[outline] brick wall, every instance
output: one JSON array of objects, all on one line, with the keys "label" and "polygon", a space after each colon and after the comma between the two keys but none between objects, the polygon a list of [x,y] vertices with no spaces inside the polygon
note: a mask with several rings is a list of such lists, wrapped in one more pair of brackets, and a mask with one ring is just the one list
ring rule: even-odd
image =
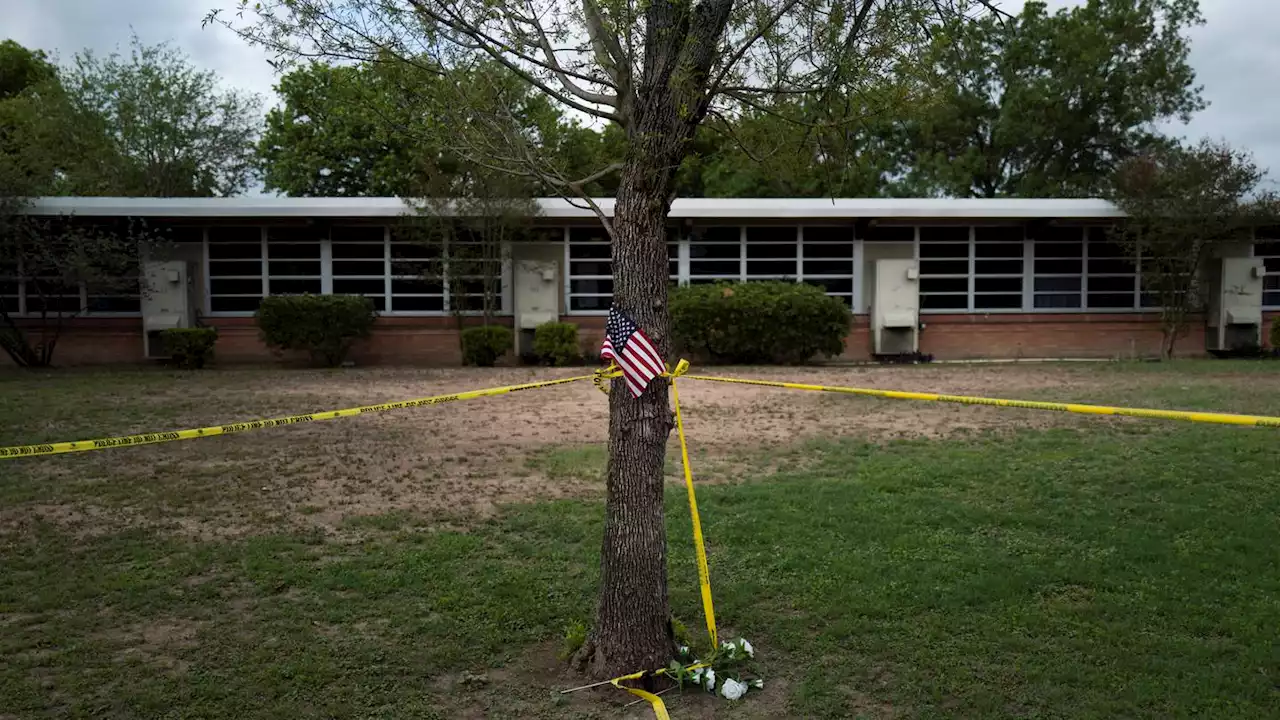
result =
[{"label": "brick wall", "polygon": [[[1160,327],[1155,314],[1015,314],[923,315],[925,329],[921,331],[921,350],[939,359],[1088,357],[1095,358],[1151,357],[1159,353]],[[372,337],[356,345],[351,358],[360,365],[409,365],[448,366],[460,364],[458,334],[452,317],[382,317],[377,320]],[[144,361],[140,318],[77,318],[67,322],[55,354],[56,365],[73,365],[139,363]],[[206,321],[220,330],[215,356],[221,363],[261,363],[304,358],[278,358],[263,346],[251,318],[213,318]],[[842,358],[849,360],[869,360],[871,349],[868,315],[855,316]],[[605,318],[564,316],[561,321],[579,324],[582,351],[595,354],[603,337]],[[1190,333],[1179,341],[1178,354],[1185,357],[1204,354],[1203,328],[1197,321]],[[1270,312],[1264,315],[1264,344],[1272,324],[1280,320],[1280,313]],[[8,356],[0,356],[0,364],[9,364]]]}]

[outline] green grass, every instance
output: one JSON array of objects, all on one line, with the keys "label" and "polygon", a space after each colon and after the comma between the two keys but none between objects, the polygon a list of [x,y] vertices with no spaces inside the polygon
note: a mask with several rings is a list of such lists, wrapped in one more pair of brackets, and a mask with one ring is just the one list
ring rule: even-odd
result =
[{"label": "green grass", "polygon": [[[1114,422],[1072,429],[872,444],[854,441],[808,442],[787,449],[805,461],[737,483],[699,488],[718,617],[723,632],[751,638],[762,661],[767,693],[737,705],[688,697],[668,701],[673,717],[790,717],[1107,718],[1276,717],[1280,702],[1280,480],[1277,431],[1169,423]],[[0,528],[0,718],[281,718],[628,717],[601,700],[582,697],[566,703],[552,692],[574,682],[557,676],[566,629],[592,616],[603,510],[599,502],[563,501],[514,505],[456,532],[433,529],[406,512],[347,519],[358,539],[303,531],[206,542],[152,530],[80,536],[38,520]],[[1122,391],[1147,404],[1277,413],[1275,383],[1215,384],[1207,363],[1166,370],[1098,369],[1148,383]],[[679,484],[670,484],[667,499],[673,612],[698,636],[702,626],[686,501]],[[602,451],[579,446],[541,451],[528,462],[551,477],[598,477]],[[34,502],[26,486],[6,503]],[[463,673],[485,676],[487,682],[463,682]]]}]

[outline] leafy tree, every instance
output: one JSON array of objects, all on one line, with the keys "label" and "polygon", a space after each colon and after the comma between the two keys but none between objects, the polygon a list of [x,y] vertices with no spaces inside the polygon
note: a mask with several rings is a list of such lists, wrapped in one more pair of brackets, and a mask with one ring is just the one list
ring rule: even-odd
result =
[{"label": "leafy tree", "polygon": [[226,196],[245,191],[252,177],[253,142],[259,126],[258,98],[234,91],[221,91],[216,73],[196,69],[183,53],[166,45],[144,46],[135,36],[129,58],[114,54],[102,59],[87,51],[76,56],[74,65],[64,73],[63,84],[74,105],[82,112],[101,118],[122,161],[116,168],[111,181],[115,193],[131,196]]},{"label": "leafy tree", "polygon": [[[336,66],[314,61],[284,74],[276,88],[284,104],[268,112],[265,130],[257,149],[266,187],[294,196],[410,196],[428,185],[446,196],[457,197],[470,181],[467,176],[476,164],[466,162],[452,146],[457,127],[431,111],[444,101],[422,102],[420,95],[456,96],[459,86],[478,89],[467,105],[490,109],[495,103],[510,104],[509,116],[521,132],[538,135],[544,148],[571,168],[589,167],[598,160],[602,139],[599,133],[567,120],[554,105],[500,65],[491,64],[468,71],[439,68],[426,59],[414,64],[375,62]],[[521,195],[546,194],[550,189],[528,181],[522,189],[508,184],[507,190]],[[479,96],[490,89],[489,97]]]},{"label": "leafy tree", "polygon": [[[492,63],[500,64],[562,111],[573,111],[619,127],[622,151],[585,175],[575,175],[538,134],[524,131],[508,105],[476,104],[494,92],[499,80],[477,75],[475,82],[415,94],[415,106],[449,124],[453,149],[469,162],[547,185],[568,199],[594,210],[613,241],[614,304],[637,320],[663,356],[669,356],[667,217],[680,168],[690,154],[700,125],[711,115],[729,116],[789,99],[779,114],[796,122],[807,122],[793,108],[844,108],[832,99],[853,96],[913,62],[939,18],[963,15],[975,4],[962,0],[506,0],[242,0],[243,20],[227,19],[224,23],[250,41],[272,49],[285,61],[305,56],[420,66],[425,56],[436,66],[468,72]],[[662,468],[671,424],[666,379],[659,378],[636,399],[619,383],[610,395],[609,459],[600,593],[594,626],[577,659],[592,674],[605,677],[665,666],[675,650],[668,606]],[[608,214],[588,197],[591,185],[617,173],[616,205]],[[820,127],[840,127],[852,121],[837,112]]]},{"label": "leafy tree", "polygon": [[1028,2],[1021,14],[1013,18],[988,16],[975,21],[952,21],[935,34],[926,67],[932,68],[935,94],[919,121],[911,123],[903,148],[910,189],[925,194],[986,197],[1013,196],[1044,197],[1097,195],[1119,162],[1165,142],[1153,129],[1156,122],[1176,118],[1184,120],[1204,106],[1188,60],[1189,44],[1185,31],[1201,22],[1197,0],[1090,0],[1082,5],[1049,13],[1044,2]]},{"label": "leafy tree", "polygon": [[1249,240],[1252,226],[1274,222],[1280,215],[1280,200],[1273,193],[1258,191],[1266,172],[1259,169],[1250,154],[1206,139],[1194,147],[1167,146],[1122,162],[1115,176],[1112,197],[1129,217],[1113,236],[1131,255],[1140,257],[1143,292],[1159,307],[1163,333],[1162,356],[1173,358],[1176,340],[1186,334],[1193,315],[1204,307],[1203,267],[1222,244]]}]

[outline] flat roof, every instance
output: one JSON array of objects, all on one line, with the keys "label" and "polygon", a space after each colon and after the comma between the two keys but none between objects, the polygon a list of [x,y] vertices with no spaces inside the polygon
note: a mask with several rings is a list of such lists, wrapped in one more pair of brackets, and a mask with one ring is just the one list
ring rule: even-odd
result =
[{"label": "flat roof", "polygon": [[[1103,199],[951,199],[917,198],[893,199],[867,198],[732,198],[683,198],[674,200],[669,217],[679,219],[716,218],[774,219],[844,219],[877,218],[920,219],[1037,218],[1105,219],[1125,217],[1121,209]],[[199,198],[49,197],[35,198],[25,212],[35,215],[72,215],[96,217],[237,218],[394,218],[410,212],[413,206],[398,197],[335,198],[263,197]],[[558,198],[537,198],[542,218],[589,219],[596,215],[581,203]],[[615,203],[613,197],[593,200],[607,215],[612,216]]]}]

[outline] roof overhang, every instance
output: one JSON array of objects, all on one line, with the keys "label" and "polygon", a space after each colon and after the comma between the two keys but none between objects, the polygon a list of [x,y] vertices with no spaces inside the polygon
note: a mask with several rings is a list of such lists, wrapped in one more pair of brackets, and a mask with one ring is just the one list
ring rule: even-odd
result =
[{"label": "roof overhang", "polygon": [[[1108,201],[1097,199],[903,199],[849,198],[825,199],[687,198],[674,200],[669,216],[673,219],[788,219],[851,220],[867,218],[912,220],[1015,219],[1057,219],[1098,220],[1122,218],[1125,214]],[[394,218],[417,212],[413,204],[395,197],[343,198],[294,198],[270,197],[188,198],[48,197],[34,199],[24,212],[35,215],[64,215],[93,217],[224,218],[340,218],[359,219]],[[536,199],[542,219],[592,219],[596,214],[583,203],[556,198]],[[606,215],[613,216],[615,201],[611,197],[594,201]],[[431,202],[427,206],[442,214],[458,214],[446,203]]]}]

